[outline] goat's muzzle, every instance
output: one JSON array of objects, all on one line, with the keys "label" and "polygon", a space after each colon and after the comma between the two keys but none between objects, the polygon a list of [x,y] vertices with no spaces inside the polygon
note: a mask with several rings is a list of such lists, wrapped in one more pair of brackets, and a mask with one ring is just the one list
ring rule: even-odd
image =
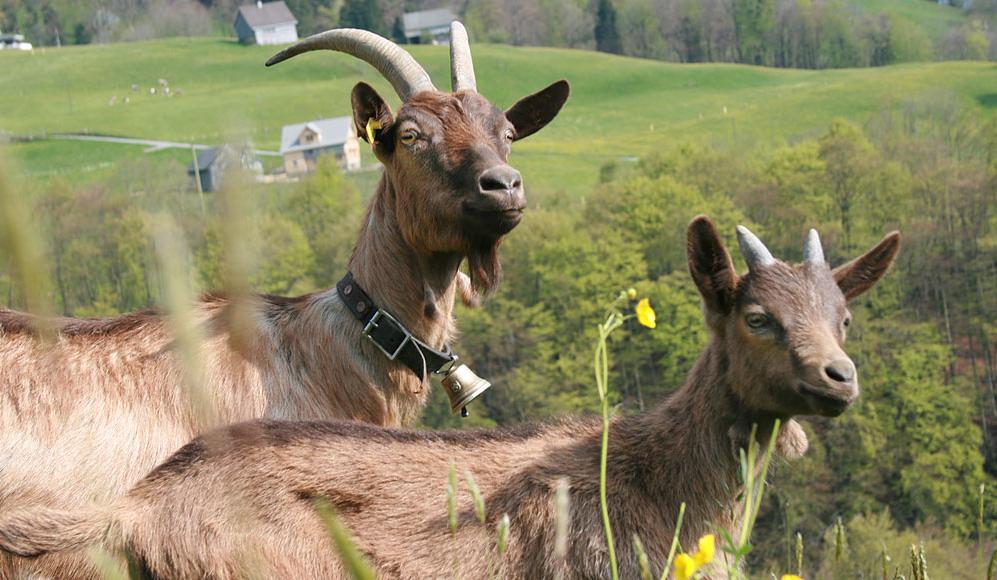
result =
[{"label": "goat's muzzle", "polygon": [[495,235],[503,235],[509,232],[521,221],[526,205],[526,201],[521,174],[515,169],[505,164],[492,167],[480,173],[477,180],[478,194],[468,199],[465,206],[469,215],[470,225],[481,233],[489,233]]},{"label": "goat's muzzle", "polygon": [[799,383],[799,392],[813,412],[824,416],[835,417],[843,413],[858,397],[859,392],[858,387],[857,374],[854,364],[848,357],[833,360],[821,366],[818,379]]}]

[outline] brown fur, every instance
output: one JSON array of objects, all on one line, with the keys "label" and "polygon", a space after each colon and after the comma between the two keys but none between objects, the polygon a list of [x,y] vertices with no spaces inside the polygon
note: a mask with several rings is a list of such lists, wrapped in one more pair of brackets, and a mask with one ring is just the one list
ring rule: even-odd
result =
[{"label": "brown fur", "polygon": [[[110,504],[172,452],[208,427],[190,408],[174,340],[164,319],[152,311],[104,319],[53,321],[58,333],[55,343],[37,338],[38,321],[23,313],[0,309],[0,513],[36,505],[55,510],[74,510],[89,503]],[[372,102],[384,125],[374,151],[386,167],[364,221],[349,267],[368,294],[427,344],[440,349],[454,337],[453,306],[457,289],[470,304],[479,301],[478,293],[493,290],[500,272],[496,249],[503,236],[518,223],[501,214],[474,213],[466,205],[477,203],[479,173],[507,159],[510,142],[501,136],[513,126],[502,113],[477,93],[420,93],[399,109],[399,121],[418,125],[427,145],[418,149],[401,144],[389,108],[363,83],[354,92],[355,115],[365,123]],[[206,372],[205,385],[219,425],[259,418],[309,420],[345,419],[395,427],[413,422],[427,400],[429,385],[402,364],[390,361],[361,334],[361,324],[346,310],[334,289],[296,298],[250,296],[251,330],[236,341],[231,330],[233,303],[223,295],[207,295],[192,308],[207,338],[200,350]],[[18,578],[41,574],[57,578],[89,578],[94,574],[80,551],[31,560],[0,554],[0,578]],[[563,99],[553,108],[545,96],[529,129],[537,130],[556,116]],[[469,260],[473,285],[457,270],[463,259]],[[531,111],[533,96],[524,98],[518,106]]]},{"label": "brown fur", "polygon": [[[346,578],[313,508],[314,497],[329,498],[382,578],[451,578],[457,565],[462,578],[485,578],[496,564],[508,578],[606,578],[608,565],[598,502],[599,421],[577,420],[510,430],[428,433],[343,423],[261,421],[229,427],[192,442],[151,473],[111,509],[71,515],[41,511],[0,515],[0,547],[28,555],[104,542],[127,551],[151,578]],[[648,413],[617,418],[611,424],[608,475],[609,504],[623,579],[640,577],[631,538],[639,533],[654,569],[662,568],[681,501],[688,504],[681,542],[687,547],[716,526],[732,529],[737,523],[739,485],[737,448],[745,443],[752,423],[762,434],[770,433],[776,417],[785,421],[776,444],[781,454],[792,459],[805,453],[807,440],[792,415],[817,412],[833,414],[843,410],[816,402],[798,389],[798,381],[815,382],[812,367],[838,354],[845,335],[839,326],[846,302],[826,265],[780,263],[738,278],[711,223],[701,217],[690,226],[690,267],[704,298],[712,338],[682,388]],[[477,523],[466,488],[459,493],[459,528],[453,540],[447,526],[444,489],[449,464],[472,471],[488,503],[487,525]],[[571,510],[566,559],[555,557],[553,496],[561,477],[570,481]],[[779,332],[765,337],[747,328],[744,315],[762,306],[779,324]],[[501,565],[495,553],[493,528],[504,512],[512,518],[509,551]],[[891,251],[878,254],[882,273],[896,255],[898,235],[889,236]],[[710,304],[731,304],[727,312],[716,311]],[[713,578],[727,576],[714,567]],[[56,528],[65,527],[61,542]]]}]

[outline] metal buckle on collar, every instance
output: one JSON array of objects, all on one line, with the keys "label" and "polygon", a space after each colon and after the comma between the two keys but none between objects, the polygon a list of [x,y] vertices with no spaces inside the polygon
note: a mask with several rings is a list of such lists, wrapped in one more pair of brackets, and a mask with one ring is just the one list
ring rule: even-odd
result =
[{"label": "metal buckle on collar", "polygon": [[[392,361],[396,359],[403,349],[413,338],[411,333],[396,319],[388,313],[379,308],[363,329],[362,334],[370,340],[374,344]],[[370,334],[372,329],[380,327],[377,321],[382,317],[392,322],[399,331],[404,334],[404,338],[394,352],[390,352],[383,346]]]}]

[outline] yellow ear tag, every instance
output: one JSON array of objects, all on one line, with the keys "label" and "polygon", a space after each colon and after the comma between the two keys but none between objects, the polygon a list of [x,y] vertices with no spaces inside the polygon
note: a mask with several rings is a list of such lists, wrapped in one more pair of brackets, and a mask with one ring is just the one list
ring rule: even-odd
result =
[{"label": "yellow ear tag", "polygon": [[377,119],[373,118],[369,118],[366,125],[366,133],[368,140],[371,145],[375,145],[377,143],[375,139],[375,131],[382,128],[382,124]]}]

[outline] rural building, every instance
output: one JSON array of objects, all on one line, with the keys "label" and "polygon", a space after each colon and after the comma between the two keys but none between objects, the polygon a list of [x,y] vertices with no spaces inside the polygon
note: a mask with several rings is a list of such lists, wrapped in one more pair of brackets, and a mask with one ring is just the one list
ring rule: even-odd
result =
[{"label": "rural building", "polygon": [[408,12],[403,15],[403,25],[406,42],[412,44],[428,43],[433,44],[449,44],[449,37],[450,23],[457,19],[450,9],[440,8],[431,10]]},{"label": "rural building", "polygon": [[5,33],[0,33],[0,50],[23,50],[28,51],[32,50],[32,44],[28,42],[25,42],[24,36],[19,34]]},{"label": "rural building", "polygon": [[335,155],[341,167],[348,171],[360,169],[360,148],[352,117],[345,116],[334,118],[317,120],[306,123],[284,126],[282,130],[280,154],[283,156],[285,172],[290,176],[314,172],[318,157],[325,155]]},{"label": "rural building", "polygon": [[228,145],[222,147],[205,149],[198,151],[196,157],[196,168],[194,160],[189,164],[187,173],[194,182],[199,178],[201,192],[214,192],[220,189],[226,172],[240,166],[245,170],[259,176],[263,173],[262,164],[257,160],[250,147],[246,147],[239,151]]},{"label": "rural building", "polygon": [[265,45],[286,44],[296,42],[298,38],[296,26],[297,20],[283,1],[267,2],[256,1],[256,3],[241,6],[238,10],[234,25],[236,35],[241,43]]}]

